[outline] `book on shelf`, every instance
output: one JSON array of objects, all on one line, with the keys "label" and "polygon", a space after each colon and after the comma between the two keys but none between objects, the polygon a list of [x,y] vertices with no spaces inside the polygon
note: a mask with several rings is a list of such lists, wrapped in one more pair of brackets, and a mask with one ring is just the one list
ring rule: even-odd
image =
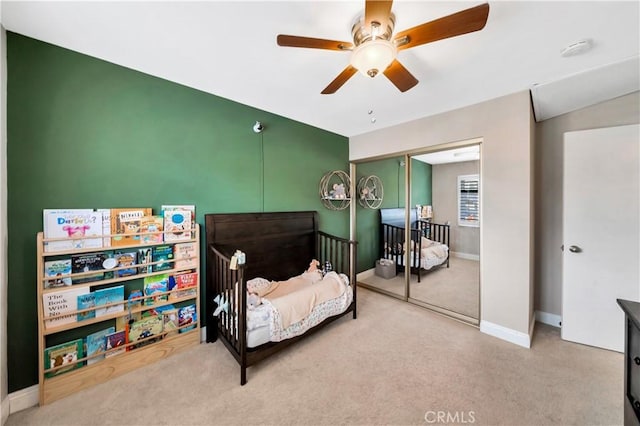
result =
[{"label": "book on shelf", "polygon": [[95,271],[95,273],[80,276],[76,277],[72,277],[72,283],[77,284],[102,280],[112,278],[113,275],[111,271],[104,272],[105,270],[115,266],[116,262],[112,259],[110,254],[106,252],[94,252],[96,253],[77,254],[71,256],[71,268],[73,274],[91,272]]},{"label": "book on shelf", "polygon": [[171,289],[175,291],[169,295],[169,299],[176,299],[190,296],[195,297],[196,295],[196,288],[198,284],[198,274],[194,272],[185,272],[176,274],[172,277],[176,284]]},{"label": "book on shelf", "polygon": [[197,267],[197,256],[199,248],[196,246],[196,242],[185,242],[183,243],[176,243],[173,247],[173,252],[175,261],[174,266],[175,269],[189,269]]},{"label": "book on shelf", "polygon": [[[100,354],[105,352],[107,347],[107,335],[115,332],[116,331],[115,327],[109,327],[109,328],[101,330],[91,334],[87,335],[86,340],[86,356],[90,357],[94,355]],[[104,355],[87,359],[86,363],[89,365],[97,362],[104,358]]]},{"label": "book on shelf", "polygon": [[[103,236],[102,213],[89,209],[68,209],[64,210],[48,209],[43,209],[43,235],[45,239],[54,238],[66,238],[66,240],[44,242],[44,251],[48,253],[63,251],[96,248],[103,247],[102,238],[94,238]],[[75,239],[79,237],[95,237],[93,238],[85,238]]]},{"label": "book on shelf", "polygon": [[191,304],[178,309],[178,326],[180,327],[185,326],[189,324],[194,324],[180,329],[179,332],[182,333],[189,331],[195,328],[195,324],[197,321],[197,313],[195,304]]},{"label": "book on shelf", "polygon": [[162,215],[164,216],[164,212],[178,210],[185,211],[185,210],[190,212],[191,220],[191,225],[190,229],[195,229],[196,219],[196,209],[195,205],[162,205],[161,208]]},{"label": "book on shelf", "polygon": [[[89,293],[83,294],[77,296],[77,310],[81,310],[91,308],[95,308],[96,304],[96,295],[94,291]],[[96,318],[96,314],[95,309],[85,312],[77,313],[77,321],[82,321],[87,319]]]},{"label": "book on shelf", "polygon": [[161,245],[159,246],[154,246],[152,249],[152,260],[155,264],[155,262],[160,262],[153,265],[153,272],[173,269],[173,247],[170,245]]},{"label": "book on shelf", "polygon": [[[141,225],[140,232],[144,233],[149,232],[162,232],[164,228],[164,220],[163,216],[159,215],[153,215],[149,216],[144,216],[141,220]],[[163,242],[164,238],[163,233],[157,234],[151,234],[141,235],[141,244],[148,244],[159,243]]]},{"label": "book on shelf", "polygon": [[[150,296],[156,293],[168,291],[169,278],[169,274],[161,274],[157,275],[151,276],[144,278],[144,296]],[[147,306],[153,305],[154,303],[168,300],[168,294],[162,294],[154,297],[150,297],[146,298],[144,304]]]},{"label": "book on shelf", "polygon": [[55,291],[49,291],[42,294],[44,317],[53,317],[45,320],[45,328],[47,329],[56,327],[71,323],[77,322],[77,309],[78,296],[89,293],[89,288],[75,288],[71,287]]},{"label": "book on shelf", "polygon": [[66,366],[57,370],[45,373],[45,377],[51,377],[82,367],[83,362],[75,362],[84,357],[83,344],[83,339],[76,339],[71,341],[46,348],[44,351],[44,369],[46,370],[57,367]]},{"label": "book on shelf", "polygon": [[142,305],[143,297],[144,296],[142,291],[137,289],[131,291],[127,299],[128,301],[127,305],[128,309],[133,308],[139,307]]},{"label": "book on shelf", "polygon": [[[127,334],[126,330],[120,330],[115,332],[107,334],[106,337],[106,348],[107,352],[105,354],[106,357],[109,357],[120,354],[125,352],[126,348],[125,346],[127,342]],[[119,347],[121,349],[115,349]]]},{"label": "book on shelf", "polygon": [[101,289],[95,291],[95,304],[96,308],[95,313],[96,317],[103,316],[118,312],[124,311],[124,303],[120,303],[112,306],[107,306],[101,309],[101,306],[124,301],[124,284],[119,286],[109,287]]},{"label": "book on shelf", "polygon": [[138,269],[138,273],[145,274],[153,272],[153,268],[150,264],[152,261],[152,247],[145,247],[137,250],[137,262],[139,266]]},{"label": "book on shelf", "polygon": [[168,305],[165,307],[169,308],[161,311],[163,322],[164,331],[168,332],[168,335],[175,334],[178,327],[178,309],[172,305]]},{"label": "book on shelf", "polygon": [[44,281],[44,288],[49,288],[71,286],[72,284],[72,278],[64,275],[70,275],[72,271],[71,264],[71,258],[65,259],[46,261],[44,264],[45,276],[53,279]]},{"label": "book on shelf", "polygon": [[165,242],[171,242],[185,240],[189,240],[193,237],[191,235],[192,223],[191,219],[192,213],[188,210],[164,210],[163,214],[164,218],[164,228],[165,232],[164,237]]},{"label": "book on shelf", "polygon": [[139,320],[143,317],[141,312],[134,312],[136,313],[131,313],[127,315],[116,317],[115,325],[116,331],[126,331],[129,323]]},{"label": "book on shelf", "polygon": [[[149,339],[136,345],[132,345],[128,348],[134,349],[156,341],[162,337],[163,327],[163,320],[161,315],[153,315],[151,316],[144,317],[138,321],[134,321],[129,327],[128,340],[129,343],[135,342],[144,339]],[[150,338],[153,336],[157,336],[159,338]]]},{"label": "book on shelf", "polygon": [[111,239],[109,236],[111,232],[111,209],[96,209],[95,211],[102,215],[102,235],[105,236],[102,240],[102,247],[106,248],[111,246]]},{"label": "book on shelf", "polygon": [[138,253],[136,249],[131,251],[116,251],[114,254],[114,258],[117,262],[116,267],[119,268],[126,268],[124,269],[119,269],[115,271],[116,277],[123,277],[128,276],[135,275],[139,272],[136,267]]},{"label": "book on shelf", "polygon": [[140,244],[141,240],[141,236],[136,234],[140,232],[142,219],[143,217],[152,215],[152,208],[116,208],[111,210],[111,246],[119,246],[135,244]]}]

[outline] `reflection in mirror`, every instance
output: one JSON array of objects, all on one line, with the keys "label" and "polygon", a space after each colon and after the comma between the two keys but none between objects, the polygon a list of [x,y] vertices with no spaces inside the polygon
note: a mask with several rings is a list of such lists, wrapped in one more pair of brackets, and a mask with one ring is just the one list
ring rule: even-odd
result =
[{"label": "reflection in mirror", "polygon": [[380,209],[399,208],[404,207],[405,199],[405,156],[391,158],[356,164],[356,182],[365,177],[373,175],[378,176],[384,187],[384,197],[379,209],[364,208],[359,204],[356,211],[356,236],[358,243],[358,283],[363,286],[395,297],[406,298],[406,287],[404,275],[402,268],[384,258],[384,244],[382,240],[380,220]]},{"label": "reflection in mirror", "polygon": [[[415,249],[420,255],[420,260],[416,260],[413,265],[420,263],[420,275],[416,268],[410,276],[409,298],[427,305],[472,319],[479,320],[479,306],[480,222],[479,211],[480,145],[473,146],[413,156],[411,174],[411,205],[420,213],[416,220],[416,228],[421,230],[422,237],[420,246]],[[429,170],[428,174],[421,170]]]}]

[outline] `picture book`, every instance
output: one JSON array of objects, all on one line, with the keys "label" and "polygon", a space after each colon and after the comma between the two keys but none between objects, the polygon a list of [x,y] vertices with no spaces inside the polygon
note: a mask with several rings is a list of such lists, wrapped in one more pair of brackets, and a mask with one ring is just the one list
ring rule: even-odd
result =
[{"label": "picture book", "polygon": [[160,246],[154,246],[152,249],[152,260],[155,264],[155,262],[160,262],[153,265],[153,270],[154,272],[158,271],[169,270],[173,268],[173,249],[171,245],[162,245]]},{"label": "picture book", "polygon": [[130,251],[122,252],[116,251],[113,258],[117,261],[116,268],[126,268],[124,269],[117,269],[115,273],[117,277],[121,277],[135,275],[137,274],[137,269],[135,266],[137,263],[137,250]]},{"label": "picture book", "polygon": [[[163,321],[162,316],[156,316],[148,316],[132,323],[129,328],[128,340],[130,343],[145,339],[149,339],[136,345],[132,345],[131,349],[137,348],[156,341],[162,337],[163,327]],[[157,336],[159,338],[150,338],[153,336]]]},{"label": "picture book", "polygon": [[105,261],[108,267],[109,266],[108,255],[103,252],[97,252],[93,253],[71,255],[71,270],[73,274],[82,273],[86,273],[96,271],[101,271],[93,273],[79,276],[72,278],[72,283],[77,284],[102,280],[113,277],[110,271],[106,276],[104,270]]},{"label": "picture book", "polygon": [[163,231],[164,221],[163,216],[157,215],[150,216],[144,216],[141,220],[141,225],[140,232],[161,232],[156,234],[151,234],[141,235],[141,244],[159,243],[163,242],[164,238],[163,234],[161,233]]},{"label": "picture book", "polygon": [[142,316],[140,311],[135,313],[132,313],[128,315],[117,317],[115,323],[116,323],[116,327],[115,327],[117,331],[122,331],[126,330],[129,323],[135,321],[140,320]]},{"label": "picture book", "polygon": [[175,287],[173,288],[174,292],[170,294],[170,299],[177,299],[185,297],[196,297],[196,288],[198,284],[198,274],[194,272],[188,272],[177,274],[173,277],[175,281]]},{"label": "picture book", "polygon": [[81,237],[100,237],[103,235],[102,214],[89,209],[73,209],[63,210],[43,209],[43,235],[45,239],[52,238],[64,238],[68,240],[52,241],[44,242],[44,248],[45,252],[53,252],[80,249],[98,248],[102,246],[102,238],[78,238]]},{"label": "picture book", "polygon": [[52,328],[71,323],[77,322],[77,313],[76,315],[78,296],[89,292],[89,288],[75,288],[71,287],[57,291],[49,291],[43,294],[43,303],[44,317],[53,317],[45,320],[45,328]]},{"label": "picture book", "polygon": [[111,247],[111,239],[109,236],[111,233],[111,209],[96,209],[95,211],[102,215],[102,220],[103,230],[102,235],[105,236],[102,240],[102,247]]},{"label": "picture book", "polygon": [[131,291],[128,297],[128,308],[132,308],[139,307],[142,305],[143,295],[142,291],[136,289]]},{"label": "picture book", "polygon": [[[107,335],[115,332],[115,327],[109,327],[109,328],[87,335],[86,340],[86,356],[89,357],[100,354],[102,354],[106,351],[107,343]],[[86,363],[89,365],[104,359],[104,355],[96,356],[92,358],[87,359]]]},{"label": "picture book", "polygon": [[171,305],[167,305],[162,307],[163,309],[158,311],[162,318],[164,331],[169,333],[167,335],[175,334],[177,330],[178,326],[178,309]]},{"label": "picture book", "polygon": [[197,260],[198,248],[195,242],[187,242],[183,243],[176,243],[173,247],[173,252],[175,261],[174,266],[175,269],[189,269],[197,267]]},{"label": "picture book", "polygon": [[124,311],[124,303],[120,303],[112,306],[100,307],[111,304],[124,301],[124,284],[119,286],[109,287],[95,291],[95,304],[96,308],[95,313],[96,317],[108,315],[116,312],[120,312]]},{"label": "picture book", "polygon": [[[96,296],[94,291],[89,293],[77,296],[77,310],[81,310],[91,308],[95,308],[96,304]],[[85,312],[77,313],[77,321],[82,321],[88,319],[95,318],[96,314],[95,309]]]},{"label": "picture book", "polygon": [[[161,274],[144,278],[144,296],[149,296],[161,292],[166,292],[168,288],[169,276],[168,274]],[[146,298],[144,304],[148,306],[155,304],[157,302],[164,301],[168,300],[168,294],[164,294],[154,297]]]},{"label": "picture book", "polygon": [[46,261],[44,265],[45,272],[45,276],[54,278],[44,282],[44,288],[50,288],[68,286],[72,285],[72,280],[70,276],[64,276],[72,273],[71,262],[71,258],[65,259]]},{"label": "picture book", "polygon": [[166,242],[175,241],[188,240],[192,238],[190,230],[192,229],[191,215],[192,213],[188,210],[165,210],[163,214],[164,218],[164,231],[165,229],[164,239]]},{"label": "picture book", "polygon": [[126,348],[125,346],[127,342],[126,339],[126,330],[120,330],[115,332],[107,334],[106,337],[106,351],[105,356],[109,357],[120,354],[125,352]]},{"label": "picture book", "polygon": [[[181,327],[186,326],[186,327],[178,329],[181,334],[195,328],[195,324],[197,320],[196,304],[191,304],[191,305],[185,306],[178,309],[178,326]],[[189,324],[194,324],[190,326],[187,326]]]},{"label": "picture book", "polygon": [[119,246],[135,244],[140,244],[141,240],[140,235],[134,235],[140,232],[142,218],[145,216],[152,216],[152,208],[118,208],[116,209],[111,209],[111,246]]},{"label": "picture book", "polygon": [[161,208],[162,215],[164,216],[164,212],[168,211],[179,210],[185,210],[191,212],[191,229],[195,229],[196,217],[196,209],[195,205],[162,205]]},{"label": "picture book", "polygon": [[83,344],[83,339],[77,339],[68,342],[46,348],[44,352],[44,369],[47,370],[53,368],[64,366],[68,366],[56,370],[45,373],[45,377],[51,377],[82,367],[83,362],[75,362],[84,357]]},{"label": "picture book", "polygon": [[153,272],[153,268],[150,264],[152,262],[152,247],[146,247],[138,249],[137,254],[137,261],[138,265],[143,265],[148,264],[150,265],[142,266],[138,266],[138,273],[145,274]]}]

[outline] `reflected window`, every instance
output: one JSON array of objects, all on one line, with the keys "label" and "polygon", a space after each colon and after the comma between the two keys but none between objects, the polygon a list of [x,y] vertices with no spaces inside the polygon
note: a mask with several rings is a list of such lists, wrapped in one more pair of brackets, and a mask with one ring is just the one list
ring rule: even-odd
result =
[{"label": "reflected window", "polygon": [[458,192],[458,225],[462,226],[479,227],[479,174],[473,175],[464,175],[458,176],[457,184]]}]

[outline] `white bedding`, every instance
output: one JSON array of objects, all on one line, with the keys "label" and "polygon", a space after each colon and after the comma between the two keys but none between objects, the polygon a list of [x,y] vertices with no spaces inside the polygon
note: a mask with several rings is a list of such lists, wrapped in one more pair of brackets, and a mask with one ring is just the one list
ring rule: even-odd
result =
[{"label": "white bedding", "polygon": [[[447,245],[434,241],[423,238],[420,256],[419,267],[423,269],[428,270],[436,266],[442,265],[447,260],[449,249]],[[387,258],[392,259],[402,266],[404,265],[404,255],[399,256],[393,255],[387,255]],[[417,267],[413,249],[410,254],[410,259],[411,267]]]},{"label": "white bedding", "polygon": [[345,291],[338,297],[321,303],[315,306],[309,315],[301,320],[283,329],[280,315],[268,298],[262,298],[262,304],[247,310],[247,347],[253,348],[268,342],[277,342],[303,334],[308,330],[323,321],[327,318],[344,312],[352,302],[353,298],[352,288],[346,275],[329,272],[335,275],[345,286]]}]

